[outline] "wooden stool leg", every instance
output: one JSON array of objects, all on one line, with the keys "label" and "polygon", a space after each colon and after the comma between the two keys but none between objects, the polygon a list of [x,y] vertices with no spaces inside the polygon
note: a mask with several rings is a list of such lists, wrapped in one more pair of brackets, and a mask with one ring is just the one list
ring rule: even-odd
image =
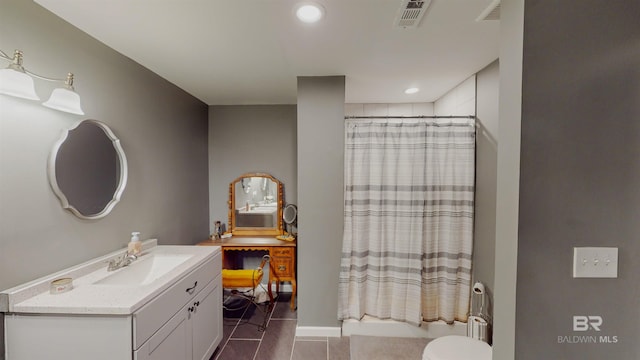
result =
[{"label": "wooden stool leg", "polygon": [[296,299],[296,293],[297,289],[296,280],[294,279],[291,280],[292,289],[291,300],[290,305],[291,311],[295,311],[296,307],[295,305]]},{"label": "wooden stool leg", "polygon": [[270,278],[268,285],[268,294],[271,304],[275,303],[274,302],[274,299],[272,291],[272,281]]}]

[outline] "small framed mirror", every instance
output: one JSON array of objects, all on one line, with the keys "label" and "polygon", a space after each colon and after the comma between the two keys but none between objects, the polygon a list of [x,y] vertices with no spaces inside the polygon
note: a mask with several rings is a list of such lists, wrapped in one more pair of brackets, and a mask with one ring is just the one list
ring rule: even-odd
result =
[{"label": "small framed mirror", "polygon": [[230,230],[233,235],[281,235],[283,231],[282,213],[283,195],[283,184],[277,179],[269,174],[263,173],[246,173],[233,181],[229,188],[229,218]]},{"label": "small framed mirror", "polygon": [[125,155],[119,140],[107,125],[96,120],[83,120],[68,130],[64,131],[60,139],[55,143],[49,159],[48,170],[49,181],[53,191],[59,199],[63,207],[81,219],[98,219],[107,215],[119,201],[127,182],[127,163]]},{"label": "small framed mirror", "polygon": [[283,221],[286,226],[286,233],[282,236],[277,236],[277,239],[282,240],[288,241],[292,241],[296,240],[297,235],[293,230],[297,225],[297,206],[293,204],[287,204],[283,210]]},{"label": "small framed mirror", "polygon": [[297,206],[293,204],[288,204],[284,207],[283,212],[283,220],[284,222],[287,226],[286,232],[293,235],[293,230],[292,230],[297,224],[296,225],[297,219]]}]

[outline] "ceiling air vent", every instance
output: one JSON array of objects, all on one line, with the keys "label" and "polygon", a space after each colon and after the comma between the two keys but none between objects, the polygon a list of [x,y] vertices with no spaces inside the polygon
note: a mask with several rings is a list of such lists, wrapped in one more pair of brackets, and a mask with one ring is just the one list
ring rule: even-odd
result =
[{"label": "ceiling air vent", "polygon": [[478,17],[475,21],[499,20],[500,20],[500,0],[495,0],[491,2],[491,3]]},{"label": "ceiling air vent", "polygon": [[416,28],[419,24],[427,9],[431,1],[432,0],[402,0],[401,6],[396,17],[394,26],[404,28]]}]

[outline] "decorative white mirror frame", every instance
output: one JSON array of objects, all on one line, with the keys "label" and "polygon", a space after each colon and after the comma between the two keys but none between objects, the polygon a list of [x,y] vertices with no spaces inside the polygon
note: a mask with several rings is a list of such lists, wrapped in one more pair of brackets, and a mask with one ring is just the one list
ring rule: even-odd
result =
[{"label": "decorative white mirror frame", "polygon": [[[119,140],[110,128],[105,124],[99,121],[90,119],[86,119],[78,122],[68,129],[63,131],[63,133],[59,140],[55,143],[51,152],[48,163],[48,173],[49,181],[53,191],[59,199],[63,208],[69,210],[77,217],[90,220],[102,218],[109,214],[119,201],[126,186],[128,175],[126,156]],[[60,188],[56,176],[56,161],[60,148],[67,139],[71,131],[85,123],[90,123],[99,127],[111,141],[116,152],[119,162],[119,177],[117,186],[112,198],[107,204],[101,212],[90,215],[83,214],[71,204],[64,193]]]}]

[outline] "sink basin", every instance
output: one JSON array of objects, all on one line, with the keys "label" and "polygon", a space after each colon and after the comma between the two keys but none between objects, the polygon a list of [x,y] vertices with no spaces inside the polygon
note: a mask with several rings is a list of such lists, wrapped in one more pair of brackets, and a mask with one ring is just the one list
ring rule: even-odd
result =
[{"label": "sink basin", "polygon": [[255,206],[264,207],[277,207],[277,203],[275,202],[271,202],[273,203],[260,203]]},{"label": "sink basin", "polygon": [[160,277],[184,262],[192,256],[187,254],[151,254],[143,256],[128,266],[122,268],[110,275],[95,282],[94,284],[99,285],[128,286],[136,286],[149,284]]},{"label": "sink basin", "polygon": [[244,209],[241,209],[237,212],[240,214],[269,214],[277,212],[275,207],[257,206],[252,208],[248,211]]}]

